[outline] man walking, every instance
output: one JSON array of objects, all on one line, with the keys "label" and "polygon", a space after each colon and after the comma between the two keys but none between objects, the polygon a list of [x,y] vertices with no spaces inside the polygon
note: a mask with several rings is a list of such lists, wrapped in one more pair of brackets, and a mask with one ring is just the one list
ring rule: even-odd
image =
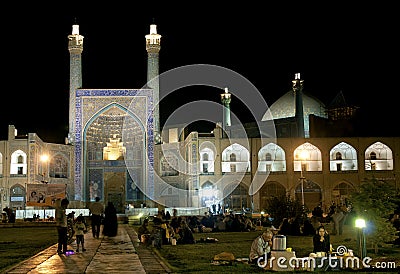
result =
[{"label": "man walking", "polygon": [[104,207],[102,203],[101,204],[100,199],[101,198],[97,197],[95,198],[95,202],[91,204],[89,209],[91,214],[91,218],[92,234],[94,238],[99,238],[100,233],[101,217],[103,213],[104,215]]},{"label": "man walking", "polygon": [[65,198],[60,201],[57,202],[60,204],[57,204],[55,212],[55,216],[58,235],[58,246],[57,251],[59,255],[64,254],[66,254],[67,248],[67,221],[66,208],[67,208],[69,204],[69,200]]}]

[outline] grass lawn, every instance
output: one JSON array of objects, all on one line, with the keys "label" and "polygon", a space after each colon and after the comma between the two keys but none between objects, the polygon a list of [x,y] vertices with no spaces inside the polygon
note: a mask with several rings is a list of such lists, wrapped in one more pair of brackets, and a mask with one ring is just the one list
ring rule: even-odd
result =
[{"label": "grass lawn", "polygon": [[0,274],[5,269],[22,261],[30,257],[44,249],[57,243],[57,231],[55,227],[0,227]]},{"label": "grass lawn", "polygon": [[[256,231],[254,232],[234,232],[194,233],[196,240],[202,238],[211,237],[219,240],[215,243],[198,243],[190,245],[163,245],[161,249],[157,251],[165,260],[172,270],[178,273],[210,273],[214,272],[229,273],[250,273],[265,272],[265,270],[240,262],[233,262],[232,265],[215,265],[211,264],[214,256],[222,252],[230,252],[237,258],[248,258],[250,248],[252,241],[262,232]],[[296,257],[307,257],[313,248],[312,240],[312,236],[287,236],[286,241],[286,246],[291,247],[296,253]],[[345,226],[344,235],[331,235],[331,240],[334,250],[340,245],[344,245],[348,249],[352,249],[356,256],[358,253],[356,235],[356,231],[349,226]],[[391,248],[387,249],[381,249],[378,254],[374,254],[372,249],[368,249],[367,255],[374,260],[370,263],[371,266],[375,262],[396,262],[396,266],[400,266],[400,248]],[[388,272],[397,272],[398,270],[393,269]],[[329,232],[329,224],[327,228]]]},{"label": "grass lawn", "polygon": [[[216,238],[219,241],[215,243],[199,243],[188,245],[163,245],[161,249],[156,251],[164,258],[164,260],[175,273],[211,273],[215,272],[226,273],[257,273],[265,271],[257,267],[254,267],[244,263],[235,262],[231,265],[211,265],[214,256],[222,252],[230,252],[237,258],[248,258],[250,248],[252,241],[262,232],[256,231],[254,232],[230,232],[208,233],[194,233],[196,240],[208,237]],[[57,232],[55,227],[16,227],[12,228],[0,227],[0,273],[7,268],[34,255],[57,242]],[[312,236],[287,236],[286,241],[286,246],[291,247],[296,253],[296,257],[303,257],[308,255],[312,250]],[[374,254],[372,249],[368,249],[368,256],[374,260],[369,264],[372,265],[376,262],[396,262],[396,266],[400,266],[400,247],[392,247],[394,248],[380,249],[378,254]],[[335,235],[331,235],[331,239],[334,249],[340,245],[344,245],[349,249],[353,249],[357,255],[356,231],[349,226],[345,226],[344,234],[340,236]],[[392,269],[396,273],[399,269]],[[327,228],[330,231],[329,225]]]}]

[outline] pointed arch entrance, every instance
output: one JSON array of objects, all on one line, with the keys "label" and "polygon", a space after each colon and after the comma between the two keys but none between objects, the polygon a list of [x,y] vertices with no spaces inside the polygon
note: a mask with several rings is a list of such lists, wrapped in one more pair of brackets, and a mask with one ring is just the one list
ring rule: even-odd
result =
[{"label": "pointed arch entrance", "polygon": [[204,207],[212,208],[212,206],[220,203],[220,201],[218,199],[218,192],[215,188],[213,183],[209,181],[206,181],[201,187],[200,193],[201,201],[201,206]]},{"label": "pointed arch entrance", "polygon": [[356,190],[353,185],[347,182],[340,182],[333,188],[332,193],[332,201],[336,203],[336,205],[348,205],[348,200],[353,192],[357,191]]},{"label": "pointed arch entrance", "polygon": [[242,183],[238,184],[233,183],[225,187],[223,191],[224,203],[225,210],[227,209],[232,210],[238,212],[242,212],[244,208],[245,209],[251,207],[251,202],[250,197],[248,194],[248,189],[246,185]]},{"label": "pointed arch entrance", "polygon": [[154,171],[154,124],[153,101],[154,94],[152,89],[77,89],[75,95],[75,129],[73,143],[75,150],[75,173],[73,193],[69,193],[74,199],[85,205],[92,200],[93,196],[101,195],[103,203],[113,199],[119,205],[118,210],[122,211],[126,203],[137,205],[144,203],[150,203],[155,200]]},{"label": "pointed arch entrance", "polygon": [[279,197],[286,196],[286,190],[284,186],[278,182],[272,181],[270,182],[265,183],[261,189],[260,198],[261,196],[260,207],[261,209],[265,209],[268,208],[269,201],[273,198],[275,197]]},{"label": "pointed arch entrance", "polygon": [[[304,192],[304,201],[305,207],[311,210],[318,205],[319,205],[322,200],[322,191],[320,186],[316,183],[310,180],[306,179],[305,179],[303,188]],[[295,190],[295,194],[296,200],[301,201],[302,201],[302,194],[301,183],[300,181]]]},{"label": "pointed arch entrance", "polygon": [[[145,147],[145,133],[144,128],[135,116],[121,105],[114,103],[105,107],[92,117],[86,125],[83,131],[83,160],[85,184],[84,185],[84,195],[87,201],[94,201],[96,197],[100,197],[105,204],[112,201],[118,212],[123,212],[125,204],[133,199],[139,199],[141,204],[143,198],[143,194],[139,193],[136,183],[144,180],[143,164],[147,162],[144,156]],[[138,171],[130,174],[127,169],[126,160],[134,165],[129,167]],[[127,129],[124,125],[126,119],[133,120],[129,123],[133,126]],[[126,146],[135,146],[135,151],[126,150]],[[125,138],[126,142],[122,142],[122,138],[123,134],[132,138]]]},{"label": "pointed arch entrance", "polygon": [[[18,209],[22,209],[25,207],[26,195],[26,190],[22,185],[18,184],[15,185],[10,188],[10,208],[12,208],[14,210]],[[0,196],[0,200],[4,198]]]}]

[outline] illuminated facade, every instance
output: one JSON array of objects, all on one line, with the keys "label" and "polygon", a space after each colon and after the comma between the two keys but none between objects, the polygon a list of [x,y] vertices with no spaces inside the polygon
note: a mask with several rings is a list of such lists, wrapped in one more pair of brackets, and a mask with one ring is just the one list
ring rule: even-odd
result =
[{"label": "illuminated facade", "polygon": [[[9,206],[15,209],[25,209],[26,184],[35,183],[66,183],[68,197],[71,201],[70,207],[84,208],[98,195],[104,202],[112,201],[121,213],[128,203],[138,208],[145,203],[149,206],[165,205],[169,207],[209,207],[216,203],[234,210],[250,208],[256,211],[264,210],[270,197],[286,194],[301,199],[300,177],[302,172],[305,178],[303,193],[306,206],[312,208],[321,202],[327,207],[331,201],[343,202],[360,184],[364,178],[374,176],[398,188],[400,137],[313,137],[318,130],[309,115],[314,115],[326,120],[329,114],[337,120],[352,114],[353,110],[346,107],[346,115],[341,115],[341,106],[330,110],[319,100],[303,93],[303,81],[297,73],[293,82],[293,88],[276,101],[261,120],[267,127],[272,120],[276,127],[276,138],[262,140],[255,134],[249,134],[249,138],[235,138],[235,129],[230,120],[230,103],[233,99],[227,89],[221,95],[221,102],[224,107],[222,122],[211,133],[191,132],[186,135],[179,135],[180,128],[168,128],[161,132],[159,122],[158,100],[159,96],[158,67],[161,36],[157,32],[155,24],[150,26],[150,34],[145,36],[148,56],[146,89],[82,89],[81,55],[83,51],[83,36],[79,34],[79,27],[74,24],[72,34],[68,36],[68,47],[70,54],[70,103],[68,144],[58,144],[46,143],[33,133],[26,136],[17,136],[15,126],[9,126],[8,140],[0,141],[0,191],[2,208]],[[259,184],[254,184],[254,178],[262,174],[265,179]],[[44,153],[49,156],[48,162],[39,160]],[[186,163],[182,165],[180,159],[184,159]]]}]

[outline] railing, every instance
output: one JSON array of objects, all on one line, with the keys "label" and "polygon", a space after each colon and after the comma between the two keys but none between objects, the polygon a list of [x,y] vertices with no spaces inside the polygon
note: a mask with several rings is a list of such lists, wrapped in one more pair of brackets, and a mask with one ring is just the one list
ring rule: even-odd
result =
[{"label": "railing", "polygon": [[[16,210],[16,219],[20,219],[33,218],[34,213],[35,214],[40,216],[39,219],[41,219],[51,217],[55,218],[55,209],[50,209],[43,208],[45,209],[32,209],[20,210]],[[66,214],[68,214],[73,211],[75,212],[75,217],[79,216],[82,213],[83,216],[89,216],[89,209],[73,209],[70,208],[66,209]]]}]

